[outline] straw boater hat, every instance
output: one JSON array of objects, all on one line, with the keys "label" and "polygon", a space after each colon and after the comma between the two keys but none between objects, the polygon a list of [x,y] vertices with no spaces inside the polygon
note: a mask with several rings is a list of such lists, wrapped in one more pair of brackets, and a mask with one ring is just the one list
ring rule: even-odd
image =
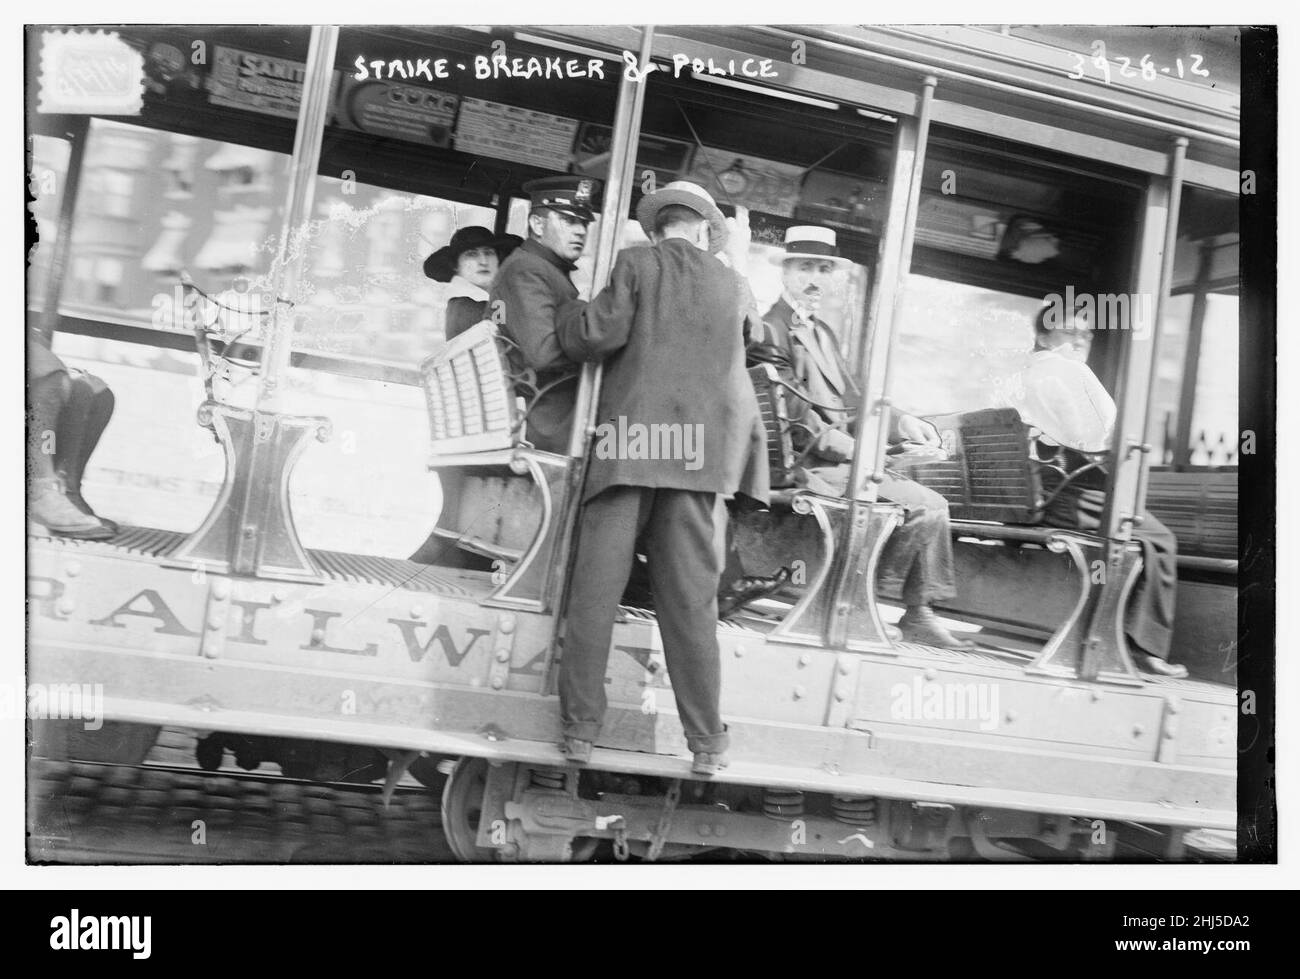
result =
[{"label": "straw boater hat", "polygon": [[784,244],[784,251],[771,254],[771,261],[777,264],[796,259],[812,259],[829,261],[838,266],[847,266],[852,264],[850,260],[840,255],[836,242],[836,234],[832,229],[816,226],[795,226],[787,229]]},{"label": "straw boater hat", "polygon": [[494,235],[489,229],[479,226],[470,226],[456,230],[447,245],[427,257],[423,265],[424,273],[430,278],[440,282],[450,282],[455,274],[459,258],[463,252],[484,247],[492,247],[497,253],[499,260],[503,261],[522,241],[521,237],[513,235]]},{"label": "straw boater hat", "polygon": [[636,216],[647,236],[653,237],[656,217],[662,208],[671,205],[681,205],[697,213],[707,221],[709,228],[709,252],[716,253],[725,246],[729,233],[724,216],[706,190],[697,184],[687,181],[673,181],[658,190],[643,197],[636,208]]}]

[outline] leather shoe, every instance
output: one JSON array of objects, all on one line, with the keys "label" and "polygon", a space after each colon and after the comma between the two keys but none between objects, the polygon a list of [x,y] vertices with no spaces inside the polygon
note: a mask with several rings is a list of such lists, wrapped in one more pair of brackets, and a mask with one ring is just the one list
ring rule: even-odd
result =
[{"label": "leather shoe", "polygon": [[722,619],[751,603],[769,595],[777,591],[790,580],[793,571],[788,567],[781,567],[775,575],[769,577],[761,576],[742,577],[732,583],[718,595],[718,617]]},{"label": "leather shoe", "polygon": [[566,755],[569,761],[574,764],[585,764],[590,761],[594,747],[594,743],[576,738],[565,736],[560,749],[562,754]]},{"label": "leather shoe", "polygon": [[1173,664],[1146,653],[1136,653],[1135,659],[1139,669],[1149,673],[1172,678],[1187,678],[1188,670],[1186,666],[1179,664]]},{"label": "leather shoe", "polygon": [[725,752],[694,752],[691,773],[704,776],[712,776],[729,765],[729,758]]},{"label": "leather shoe", "polygon": [[71,490],[63,482],[65,496],[73,506],[88,516],[96,519],[115,536],[119,531],[119,526],[113,521],[98,514],[92,509],[78,490]]},{"label": "leather shoe", "polygon": [[909,642],[914,642],[941,648],[959,650],[971,650],[975,648],[975,642],[954,636],[941,622],[929,606],[910,606],[898,623],[903,639]]},{"label": "leather shoe", "polygon": [[52,534],[65,537],[90,540],[103,540],[113,536],[114,532],[95,516],[84,514],[64,494],[58,480],[46,480],[33,488],[35,492],[29,503],[29,517],[33,523],[41,525]]}]

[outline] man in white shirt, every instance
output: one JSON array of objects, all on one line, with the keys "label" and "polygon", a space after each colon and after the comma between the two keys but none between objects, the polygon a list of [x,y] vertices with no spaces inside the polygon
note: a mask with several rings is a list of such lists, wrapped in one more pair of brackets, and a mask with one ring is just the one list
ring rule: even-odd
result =
[{"label": "man in white shirt", "polygon": [[[1080,315],[1067,315],[1060,324],[1049,323],[1050,305],[1039,312],[1035,322],[1035,347],[1025,368],[1011,385],[1007,402],[1018,409],[1023,421],[1039,431],[1039,445],[1064,447],[1069,472],[1089,461],[1080,454],[1109,452],[1116,419],[1116,404],[1086,362],[1092,344],[1092,324]],[[1177,582],[1176,537],[1148,512],[1133,537],[1143,546],[1143,569],[1129,601],[1125,617],[1125,633],[1136,650],[1136,665],[1149,672],[1174,677],[1187,676],[1186,667],[1169,663]],[[1090,472],[1072,482],[1072,492],[1060,494],[1046,512],[1047,524],[1094,531],[1100,528],[1100,516],[1105,504],[1105,469]],[[1044,489],[1050,493],[1054,487],[1050,471],[1044,471]]]},{"label": "man in white shirt", "polygon": [[1061,327],[1047,330],[1041,313],[1036,326],[1036,345],[1010,399],[1025,422],[1041,431],[1043,441],[1050,445],[1063,445],[1081,452],[1101,452],[1109,449],[1116,417],[1115,402],[1086,363],[1092,340],[1091,328],[1086,322],[1071,320]]}]

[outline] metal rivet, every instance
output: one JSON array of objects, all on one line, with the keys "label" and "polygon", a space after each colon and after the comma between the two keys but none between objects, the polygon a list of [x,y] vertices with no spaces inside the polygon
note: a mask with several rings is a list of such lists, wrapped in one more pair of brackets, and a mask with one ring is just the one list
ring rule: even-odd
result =
[{"label": "metal rivet", "polygon": [[1013,709],[1009,709],[1005,714],[1005,718],[1008,723],[1012,723],[1016,720],[1018,716],[1017,712]]},{"label": "metal rivet", "polygon": [[223,600],[229,597],[231,589],[230,580],[223,578],[215,578],[212,585],[211,593],[214,598]]},{"label": "metal rivet", "polygon": [[324,636],[324,630],[319,628],[311,630],[310,643],[313,646],[318,646],[323,644]]},{"label": "metal rivet", "polygon": [[217,630],[221,629],[224,623],[225,619],[224,615],[218,610],[214,610],[209,616],[207,620],[207,627],[212,630]]},{"label": "metal rivet", "polygon": [[798,661],[800,666],[806,666],[810,664],[812,660],[811,654],[804,652],[799,657]]},{"label": "metal rivet", "polygon": [[286,599],[286,593],[281,590],[276,590],[271,593],[271,598],[274,603],[283,603]]},{"label": "metal rivet", "polygon": [[510,634],[515,630],[516,624],[515,616],[511,614],[506,614],[501,616],[499,624],[499,631],[504,634]]},{"label": "metal rivet", "polygon": [[733,652],[734,657],[739,658],[743,657],[744,653],[743,647],[739,645],[734,647]]},{"label": "metal rivet", "polygon": [[503,688],[505,684],[505,678],[498,676],[494,676],[491,681],[491,685],[493,689],[499,690]]},{"label": "metal rivet", "polygon": [[843,676],[849,676],[852,671],[852,667],[851,664],[845,661],[841,661],[838,665],[838,671]]},{"label": "metal rivet", "polygon": [[1177,714],[1180,709],[1180,702],[1174,695],[1167,695],[1165,698],[1165,703],[1167,711],[1171,714]]},{"label": "metal rivet", "polygon": [[719,823],[714,825],[713,830],[714,835],[720,838],[726,836],[726,829],[725,824]]},{"label": "metal rivet", "polygon": [[75,610],[76,606],[75,602],[71,599],[65,597],[58,602],[56,607],[58,612],[63,615],[69,615]]},{"label": "metal rivet", "polygon": [[698,825],[698,834],[703,837],[706,837],[710,835],[712,831],[711,825],[707,823],[703,823]]},{"label": "metal rivet", "polygon": [[416,618],[423,618],[424,614],[423,606],[415,605],[410,610],[411,617]]},{"label": "metal rivet", "polygon": [[805,688],[801,685],[796,685],[793,690],[793,695],[795,699],[800,699],[804,697],[806,693]]},{"label": "metal rivet", "polygon": [[1091,692],[1091,698],[1093,702],[1098,702],[1102,700],[1103,696],[1103,691],[1100,689],[1093,689]]},{"label": "metal rivet", "polygon": [[1139,724],[1135,724],[1133,730],[1133,736],[1140,736],[1145,733],[1145,729],[1143,725]]},{"label": "metal rivet", "polygon": [[81,571],[81,564],[77,561],[69,561],[66,565],[64,570],[67,577],[75,577],[79,575]]},{"label": "metal rivet", "polygon": [[501,662],[508,662],[511,654],[509,649],[505,648],[501,648],[496,651],[496,659]]},{"label": "metal rivet", "polygon": [[937,672],[933,667],[925,669],[924,674],[924,679],[928,681],[934,681],[937,677]]}]

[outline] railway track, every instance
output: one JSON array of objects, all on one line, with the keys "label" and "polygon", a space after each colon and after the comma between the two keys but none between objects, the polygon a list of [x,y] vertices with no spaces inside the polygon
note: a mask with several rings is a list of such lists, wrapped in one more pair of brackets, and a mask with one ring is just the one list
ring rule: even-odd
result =
[{"label": "railway track", "polygon": [[273,764],[251,773],[223,767],[219,772],[204,772],[193,759],[194,734],[166,728],[142,765],[130,766],[34,757],[29,764],[27,804],[28,858],[31,862],[127,864],[318,863],[440,863],[454,860],[442,834],[438,795],[411,781],[400,783],[386,808],[378,785],[309,782],[284,777]]}]

